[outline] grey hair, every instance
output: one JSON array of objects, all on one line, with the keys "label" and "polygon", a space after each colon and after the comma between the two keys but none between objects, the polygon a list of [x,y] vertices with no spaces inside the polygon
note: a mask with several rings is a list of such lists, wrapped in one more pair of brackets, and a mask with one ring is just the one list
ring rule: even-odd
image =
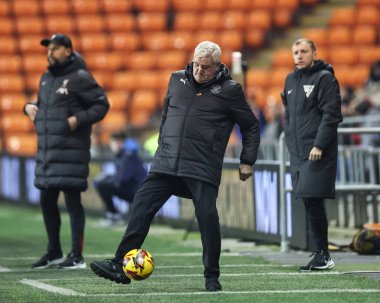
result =
[{"label": "grey hair", "polygon": [[198,58],[211,57],[213,61],[213,63],[218,64],[221,62],[221,48],[216,43],[209,41],[203,41],[196,46],[194,53],[194,58]]}]

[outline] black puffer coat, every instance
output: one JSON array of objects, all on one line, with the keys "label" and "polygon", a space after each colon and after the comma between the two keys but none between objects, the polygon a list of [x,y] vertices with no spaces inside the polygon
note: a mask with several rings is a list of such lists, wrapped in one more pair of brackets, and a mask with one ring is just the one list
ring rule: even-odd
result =
[{"label": "black puffer coat", "polygon": [[[303,70],[296,70],[287,76],[284,90],[282,94],[285,110],[285,118],[284,125],[286,145],[290,153],[290,157],[293,185],[293,189],[297,197],[335,198],[335,185],[337,161],[337,126],[342,121],[341,108],[341,100],[338,82],[335,77],[333,67],[318,59],[311,68]],[[308,161],[309,153],[314,146],[323,150],[322,159],[318,161]]]},{"label": "black puffer coat", "polygon": [[173,73],[170,80],[167,94],[165,100],[163,114],[160,129],[159,144],[150,171],[178,176],[188,177],[204,181],[219,186],[224,155],[231,131],[235,123],[239,124],[243,139],[243,147],[240,158],[242,163],[253,165],[256,160],[260,140],[258,122],[246,101],[241,86],[230,78],[228,69],[223,65],[212,80],[202,85],[196,83],[192,75],[192,65],[188,65],[187,69]]},{"label": "black puffer coat", "polygon": [[[58,188],[64,190],[79,190],[83,191],[87,189],[87,179],[89,172],[88,164],[90,159],[90,137],[92,124],[101,120],[109,110],[109,103],[102,89],[86,69],[83,59],[74,53],[69,58],[67,64],[58,68],[49,68],[42,76],[39,87],[37,106],[38,110],[35,120],[35,124],[38,140],[37,163],[35,173],[35,184],[37,188],[42,189]],[[71,131],[67,119],[71,116],[77,116],[78,126],[75,130]]]}]

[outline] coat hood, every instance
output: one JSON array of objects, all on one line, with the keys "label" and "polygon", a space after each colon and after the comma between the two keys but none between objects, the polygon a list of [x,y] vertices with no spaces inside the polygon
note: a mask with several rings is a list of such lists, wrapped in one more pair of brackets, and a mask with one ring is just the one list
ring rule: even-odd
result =
[{"label": "coat hood", "polygon": [[209,81],[205,83],[197,83],[194,78],[193,75],[193,64],[191,61],[186,67],[185,71],[186,75],[193,87],[201,88],[211,86],[211,85],[221,81],[227,80],[231,80],[230,72],[228,68],[222,63],[221,63],[219,68],[214,77]]},{"label": "coat hood", "polygon": [[87,67],[85,62],[82,56],[78,53],[74,51],[67,59],[65,63],[61,65],[49,66],[48,69],[54,76],[62,76],[68,74],[72,72],[81,69],[83,69],[87,70]]},{"label": "coat hood", "polygon": [[296,69],[295,72],[296,75],[311,74],[322,70],[326,70],[334,74],[334,70],[332,66],[330,64],[326,63],[322,60],[315,60],[313,65],[311,67],[304,69]]}]

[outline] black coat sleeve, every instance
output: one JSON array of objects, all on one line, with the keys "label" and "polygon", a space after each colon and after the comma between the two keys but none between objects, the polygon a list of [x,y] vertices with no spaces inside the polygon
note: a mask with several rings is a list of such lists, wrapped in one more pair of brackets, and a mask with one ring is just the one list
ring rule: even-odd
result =
[{"label": "black coat sleeve", "polygon": [[103,90],[97,83],[94,79],[87,71],[83,70],[78,70],[78,79],[76,84],[77,86],[76,90],[79,98],[83,105],[84,110],[76,113],[75,114],[78,120],[78,125],[85,124],[92,124],[97,122],[104,118],[109,109],[109,103],[105,94]]},{"label": "black coat sleeve", "polygon": [[337,79],[330,73],[326,73],[328,74],[323,75],[321,79],[319,84],[318,97],[318,108],[321,113],[322,111],[322,119],[313,145],[320,148],[325,151],[337,135],[337,130],[338,124],[342,121],[341,106],[341,100],[339,86]]},{"label": "black coat sleeve", "polygon": [[234,87],[231,103],[231,113],[233,118],[235,122],[239,125],[242,136],[242,151],[240,156],[240,160],[242,164],[247,164],[252,165],[256,162],[257,158],[258,150],[260,142],[260,138],[259,123],[245,99],[243,91],[240,85],[238,84]]}]

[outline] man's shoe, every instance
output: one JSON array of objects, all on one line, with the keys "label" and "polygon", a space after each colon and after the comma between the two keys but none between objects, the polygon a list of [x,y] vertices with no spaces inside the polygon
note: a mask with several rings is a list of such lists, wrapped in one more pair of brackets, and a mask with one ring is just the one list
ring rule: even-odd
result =
[{"label": "man's shoe", "polygon": [[321,250],[310,254],[312,255],[309,256],[314,258],[305,266],[301,266],[300,269],[301,271],[322,270],[326,270],[330,269],[334,267],[334,262],[331,258],[329,252],[326,250]]},{"label": "man's shoe", "polygon": [[65,259],[61,253],[57,255],[53,256],[48,253],[47,253],[41,257],[40,260],[33,264],[32,263],[32,268],[35,269],[45,269],[59,264],[65,260]]},{"label": "man's shoe", "polygon": [[219,278],[206,278],[205,287],[207,292],[208,291],[213,292],[217,291],[221,291],[222,289],[222,287],[218,279]]},{"label": "man's shoe", "polygon": [[106,259],[108,260],[99,261],[95,261],[90,264],[90,266],[92,270],[97,275],[106,279],[116,282],[117,283],[128,284],[132,281],[124,274],[122,267],[122,265],[110,259]]},{"label": "man's shoe", "polygon": [[82,256],[75,256],[72,252],[70,253],[69,253],[65,260],[61,263],[59,264],[59,268],[62,269],[81,269],[86,268],[86,264]]}]

